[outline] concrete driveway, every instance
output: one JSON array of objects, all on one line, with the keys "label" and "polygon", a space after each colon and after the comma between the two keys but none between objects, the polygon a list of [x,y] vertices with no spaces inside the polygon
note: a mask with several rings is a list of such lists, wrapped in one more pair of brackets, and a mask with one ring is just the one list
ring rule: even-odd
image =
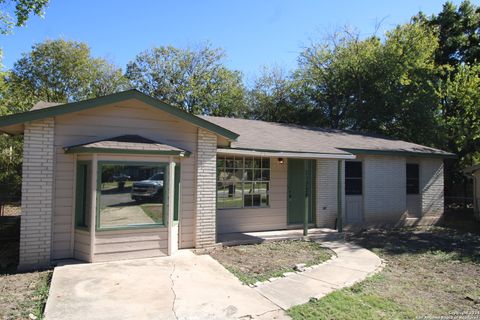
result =
[{"label": "concrete driveway", "polygon": [[66,265],[55,268],[45,312],[46,320],[69,319],[87,319],[91,320],[100,319],[234,319],[288,319],[281,309],[251,288],[242,284],[216,261],[207,255],[198,256],[187,250],[183,250],[170,257],[91,264]]}]

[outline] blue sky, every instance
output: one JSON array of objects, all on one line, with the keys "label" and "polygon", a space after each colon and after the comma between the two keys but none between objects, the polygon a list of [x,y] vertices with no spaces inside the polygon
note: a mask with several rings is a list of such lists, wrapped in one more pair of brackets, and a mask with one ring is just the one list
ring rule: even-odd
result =
[{"label": "blue sky", "polygon": [[[14,34],[0,37],[0,46],[3,50],[3,68],[9,68],[35,43],[62,37],[66,39],[88,42],[94,56],[104,57],[122,68],[140,52],[153,46],[168,45],[183,47],[196,45],[208,41],[213,45],[224,48],[228,55],[226,62],[229,67],[242,71],[248,79],[254,76],[263,65],[278,65],[288,70],[296,67],[296,60],[302,47],[345,25],[357,28],[362,35],[370,35],[375,29],[375,25],[382,20],[380,34],[400,23],[408,22],[410,17],[421,10],[429,15],[440,11],[444,1],[391,0],[267,0],[181,1],[139,0],[135,1],[117,0],[51,0],[44,17],[29,19],[27,27],[14,29]],[[461,1],[452,1],[457,4]]]}]

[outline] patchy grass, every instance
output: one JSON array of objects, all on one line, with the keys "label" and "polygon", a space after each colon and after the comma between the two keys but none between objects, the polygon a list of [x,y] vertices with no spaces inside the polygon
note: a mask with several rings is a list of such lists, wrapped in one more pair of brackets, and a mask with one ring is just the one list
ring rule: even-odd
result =
[{"label": "patchy grass", "polygon": [[163,204],[144,204],[140,205],[140,207],[144,212],[146,214],[153,220],[157,223],[162,222],[163,220]]},{"label": "patchy grass", "polygon": [[308,266],[319,264],[327,260],[332,256],[333,252],[324,248],[319,244],[315,242],[290,240],[288,241],[269,242],[260,244],[235,246],[222,248],[211,253],[211,256],[217,260],[225,267],[242,281],[247,284],[252,284],[258,281],[265,281],[272,277],[277,277],[281,276],[286,272],[293,271],[296,264],[304,263]]},{"label": "patchy grass", "polygon": [[409,319],[426,316],[446,316],[455,312],[468,315],[480,314],[480,235],[461,231],[436,227],[385,231],[374,230],[348,235],[349,240],[373,251],[388,262],[386,268],[378,275],[351,287],[334,292],[319,300],[291,308],[288,312],[295,319]]},{"label": "patchy grass", "polygon": [[0,275],[0,319],[29,319],[29,314],[35,315],[38,319],[42,319],[45,305],[48,297],[49,288],[52,274],[51,270],[39,271],[27,273],[7,274]]}]

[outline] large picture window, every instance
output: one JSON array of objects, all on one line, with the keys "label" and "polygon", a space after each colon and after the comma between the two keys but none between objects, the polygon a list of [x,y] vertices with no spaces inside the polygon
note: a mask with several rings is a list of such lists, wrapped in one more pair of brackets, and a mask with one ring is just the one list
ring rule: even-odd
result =
[{"label": "large picture window", "polygon": [[362,195],[363,190],[362,185],[363,185],[362,180],[362,162],[358,161],[345,161],[345,191],[346,195]]},{"label": "large picture window", "polygon": [[252,157],[217,156],[217,209],[256,207],[269,207],[270,176],[270,158]]},{"label": "large picture window", "polygon": [[125,228],[152,225],[160,225],[164,224],[165,210],[165,204],[167,180],[166,171],[166,164],[134,163],[99,163],[99,187],[98,206],[97,229]]},{"label": "large picture window", "polygon": [[406,193],[409,194],[419,194],[419,165],[417,164],[406,164]]}]

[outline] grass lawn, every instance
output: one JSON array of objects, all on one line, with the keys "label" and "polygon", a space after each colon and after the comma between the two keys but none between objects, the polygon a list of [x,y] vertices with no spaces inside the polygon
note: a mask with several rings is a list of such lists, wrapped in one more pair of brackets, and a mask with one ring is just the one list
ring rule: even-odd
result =
[{"label": "grass lawn", "polygon": [[334,292],[319,300],[291,308],[288,312],[294,319],[409,319],[425,316],[447,316],[454,312],[480,317],[480,235],[447,228],[432,227],[431,228],[384,231],[373,230],[349,235],[348,240],[371,250],[387,261],[387,266],[381,273],[351,287]]},{"label": "grass lawn", "polygon": [[293,267],[297,264],[303,263],[309,266],[322,263],[327,260],[332,256],[333,252],[322,247],[318,243],[306,241],[291,241],[268,242],[260,244],[226,247],[212,252],[211,256],[222,264],[226,268],[235,275],[243,282],[247,284],[253,284],[258,281],[265,281],[272,277],[278,277],[282,275],[286,272],[293,271]]},{"label": "grass lawn", "polygon": [[151,219],[158,223],[159,223],[163,221],[163,204],[144,204],[140,205],[140,207]]},{"label": "grass lawn", "polygon": [[9,274],[0,274],[0,319],[29,319],[29,314],[33,314],[39,319],[43,318],[43,313],[48,294],[49,287],[52,274],[52,269],[45,271],[41,271],[25,273]]}]

